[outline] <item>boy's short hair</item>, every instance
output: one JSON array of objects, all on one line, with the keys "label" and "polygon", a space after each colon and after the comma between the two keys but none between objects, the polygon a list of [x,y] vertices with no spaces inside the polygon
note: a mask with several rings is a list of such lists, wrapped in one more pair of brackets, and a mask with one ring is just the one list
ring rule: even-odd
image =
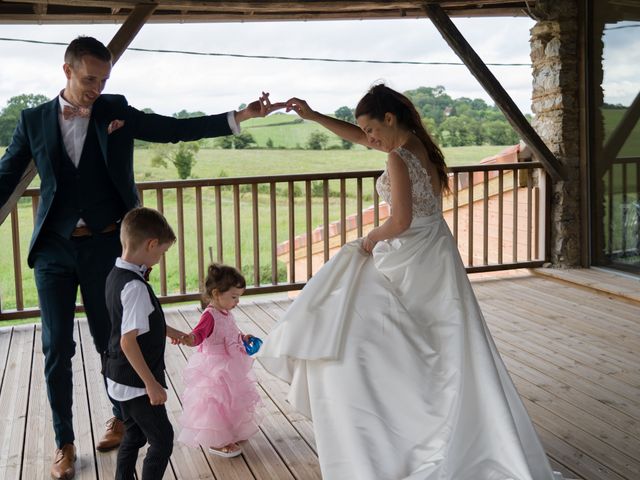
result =
[{"label": "boy's short hair", "polygon": [[122,221],[120,236],[122,245],[134,249],[139,248],[146,240],[157,239],[160,244],[173,243],[176,241],[176,236],[171,227],[163,215],[156,210],[144,207],[137,207],[128,212]]},{"label": "boy's short hair", "polygon": [[70,43],[66,49],[64,59],[66,63],[75,66],[77,62],[79,62],[84,55],[89,55],[106,62],[112,62],[112,54],[104,44],[93,37],[85,36],[79,36]]}]

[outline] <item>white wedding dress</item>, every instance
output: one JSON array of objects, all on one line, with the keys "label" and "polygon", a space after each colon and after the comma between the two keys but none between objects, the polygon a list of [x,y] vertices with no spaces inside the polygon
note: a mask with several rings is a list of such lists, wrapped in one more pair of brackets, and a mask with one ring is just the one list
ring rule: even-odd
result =
[{"label": "white wedding dress", "polygon": [[[322,474],[324,480],[549,480],[562,477],[553,473],[534,428],[492,340],[451,234],[441,214],[440,198],[435,196],[427,173],[413,153],[397,148],[409,170],[412,183],[413,217],[411,227],[396,239],[378,242],[371,256],[360,249],[360,240],[346,244],[309,282],[265,340],[257,357],[267,370],[291,384],[288,401],[313,422]],[[390,186],[386,170],[376,184],[380,195],[390,203]]]}]

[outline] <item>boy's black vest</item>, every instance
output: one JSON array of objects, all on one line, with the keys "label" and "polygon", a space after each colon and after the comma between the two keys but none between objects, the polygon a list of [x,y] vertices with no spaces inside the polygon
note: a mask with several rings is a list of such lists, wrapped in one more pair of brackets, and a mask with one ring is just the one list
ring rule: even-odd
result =
[{"label": "boy's black vest", "polygon": [[[117,383],[134,387],[145,388],[144,383],[132,367],[122,351],[120,345],[123,308],[121,301],[121,293],[127,283],[133,280],[145,281],[136,272],[114,266],[107,278],[105,291],[107,304],[112,326],[109,349],[105,354],[103,374]],[[166,342],[166,325],[164,315],[159,302],[150,285],[145,282],[154,310],[149,317],[149,331],[136,337],[141,351],[149,368],[157,381],[166,389],[164,354]]]},{"label": "boy's black vest", "polygon": [[57,176],[57,181],[55,197],[47,216],[46,228],[55,232],[68,239],[79,218],[83,219],[92,231],[99,232],[109,225],[121,219],[126,214],[126,209],[111,179],[98,143],[94,120],[90,120],[79,164],[76,169],[67,152],[59,129],[60,160]]}]

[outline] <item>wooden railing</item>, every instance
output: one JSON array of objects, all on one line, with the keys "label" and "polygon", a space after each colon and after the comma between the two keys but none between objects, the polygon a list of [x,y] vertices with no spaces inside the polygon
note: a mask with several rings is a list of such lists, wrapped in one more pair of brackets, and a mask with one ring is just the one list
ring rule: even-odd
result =
[{"label": "wooden railing", "polygon": [[[138,187],[143,204],[163,212],[175,229],[178,241],[162,260],[152,282],[163,304],[199,300],[207,264],[212,261],[228,263],[239,267],[247,277],[248,293],[268,293],[300,289],[343,243],[362,236],[386,219],[389,207],[379,201],[374,182],[382,171],[354,172],[265,176],[139,183]],[[546,216],[547,206],[546,175],[539,162],[450,168],[453,194],[444,199],[443,212],[458,243],[461,255],[470,272],[541,266],[546,258]],[[9,221],[0,226],[0,320],[36,317],[40,315],[32,271],[26,265],[26,256],[39,196],[39,189],[28,189],[12,212]]]}]

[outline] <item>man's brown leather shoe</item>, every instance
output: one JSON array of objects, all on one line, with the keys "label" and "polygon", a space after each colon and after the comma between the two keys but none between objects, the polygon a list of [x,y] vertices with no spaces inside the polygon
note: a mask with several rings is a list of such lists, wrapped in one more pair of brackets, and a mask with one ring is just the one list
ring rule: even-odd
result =
[{"label": "man's brown leather shoe", "polygon": [[52,478],[60,480],[69,480],[73,478],[75,474],[75,470],[74,463],[76,459],[76,452],[75,447],[72,443],[63,445],[61,449],[56,450],[53,463],[51,469],[51,474]]},{"label": "man's brown leather shoe", "polygon": [[107,429],[103,437],[98,443],[96,447],[97,450],[103,452],[112,450],[118,447],[120,444],[124,435],[125,429],[123,421],[120,420],[113,416],[106,424]]}]

